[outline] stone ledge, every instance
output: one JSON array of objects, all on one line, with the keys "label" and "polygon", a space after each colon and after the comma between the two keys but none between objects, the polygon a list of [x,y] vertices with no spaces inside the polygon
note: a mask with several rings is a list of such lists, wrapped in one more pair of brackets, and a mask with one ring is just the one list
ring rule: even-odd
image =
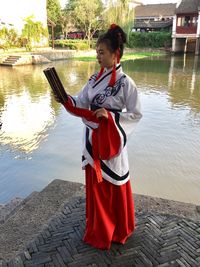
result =
[{"label": "stone ledge", "polygon": [[160,198],[159,198],[148,196],[138,194],[134,194],[135,203],[136,209],[139,212],[151,212],[165,214],[175,215],[195,220],[200,220],[200,211],[199,206],[189,203],[187,203]]},{"label": "stone ledge", "polygon": [[[83,184],[76,183],[59,180],[54,180],[39,193],[34,196],[24,203],[17,212],[10,217],[8,219],[4,225],[0,225],[0,259],[8,260],[24,249],[25,245],[37,235],[48,223],[52,218],[56,218],[65,205],[73,198],[79,196],[83,196],[85,193],[85,189]],[[174,215],[194,220],[200,222],[200,217],[196,205],[147,196],[136,194],[134,194],[136,214],[153,214],[153,216],[161,214],[166,215],[166,217]]]}]

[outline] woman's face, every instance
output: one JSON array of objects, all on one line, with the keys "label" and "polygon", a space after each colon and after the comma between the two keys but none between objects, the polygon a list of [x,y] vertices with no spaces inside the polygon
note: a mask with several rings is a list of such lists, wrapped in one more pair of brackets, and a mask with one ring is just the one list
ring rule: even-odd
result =
[{"label": "woman's face", "polygon": [[97,59],[101,67],[104,67],[108,69],[113,67],[113,66],[116,62],[116,53],[113,53],[109,51],[107,45],[104,43],[100,43],[97,47],[96,51],[97,53]]}]

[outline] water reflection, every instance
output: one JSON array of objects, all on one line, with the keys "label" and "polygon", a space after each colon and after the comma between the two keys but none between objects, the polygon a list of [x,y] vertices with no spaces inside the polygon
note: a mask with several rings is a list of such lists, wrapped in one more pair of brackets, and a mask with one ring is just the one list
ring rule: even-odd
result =
[{"label": "water reflection", "polygon": [[147,59],[142,61],[138,60],[132,65],[133,71],[131,73],[131,64],[127,63],[127,67],[130,76],[134,77],[141,93],[142,104],[143,108],[143,118],[139,125],[136,136],[130,142],[130,146],[132,150],[137,151],[137,157],[130,149],[131,161],[135,165],[131,170],[136,177],[133,184],[140,193],[188,202],[196,203],[200,203],[200,182],[199,178],[200,174],[200,168],[199,164],[200,156],[199,152],[200,148],[199,138],[200,132],[200,100],[199,95],[200,85],[199,58],[177,56],[173,57],[154,58],[156,60]]},{"label": "water reflection", "polygon": [[57,62],[56,67],[56,69],[62,81],[64,86],[68,93],[73,94],[71,95],[76,94],[87,81],[89,77],[93,74],[98,67],[96,63],[95,62],[91,62],[71,61],[67,61]]},{"label": "water reflection", "polygon": [[124,68],[128,74],[134,78],[138,86],[143,91],[150,93],[151,91],[160,93],[165,92],[169,96],[169,100],[174,108],[177,106],[181,108],[182,106],[190,108],[195,112],[200,112],[200,59],[198,56],[184,55],[186,56],[159,57],[155,57],[153,60],[149,58],[141,60],[137,60],[133,63],[129,61],[124,63]]},{"label": "water reflection", "polygon": [[50,104],[51,99],[49,93],[46,93],[45,95],[38,97],[37,102],[32,101],[30,94],[26,90],[17,95],[8,96],[6,100],[6,105],[2,113],[2,122],[3,122],[0,136],[1,140],[1,144],[8,145],[8,144],[13,148],[27,152],[31,152],[38,147],[40,142],[46,135],[46,129],[53,123],[54,119],[54,114],[52,111]]},{"label": "water reflection", "polygon": [[[34,190],[40,190],[53,179],[58,178],[80,182],[84,181],[80,167],[81,143],[81,124],[80,120],[69,115],[60,104],[55,102],[50,90],[49,85],[43,73],[44,68],[54,65],[67,91],[73,95],[77,93],[94,71],[100,68],[95,62],[79,62],[67,60],[39,66],[29,66],[12,68],[0,67],[0,119],[3,124],[0,133],[0,167],[1,171],[0,182],[0,188],[7,188],[0,191],[0,202],[17,195],[24,196]],[[199,162],[200,158],[199,152],[200,148],[199,138],[200,132],[200,62],[198,57],[185,56],[172,57],[168,56],[149,58],[139,60],[123,62],[123,70],[134,79],[138,87],[141,98],[143,113],[143,118],[137,127],[135,136],[130,139],[129,148],[130,172],[136,177],[132,181],[135,192],[155,196],[196,203],[200,202],[199,192],[200,188],[199,174],[200,170]],[[32,158],[30,159],[27,166],[27,158]],[[27,180],[27,171],[30,175]],[[28,156],[23,159],[22,155]],[[21,160],[19,164],[19,153]]]},{"label": "water reflection", "polygon": [[[48,129],[54,122],[57,109],[59,105],[55,103],[50,92],[49,86],[43,74],[42,70],[47,67],[46,65],[37,67],[30,66],[13,68],[1,68],[0,106],[1,107],[0,112],[1,121],[2,125],[0,135],[1,145],[9,145],[13,148],[28,153],[38,148],[40,142],[46,138],[48,134]],[[66,62],[58,66],[57,70],[63,82],[69,93],[73,94],[80,89],[80,80],[86,82],[88,76],[94,72],[95,64],[93,63],[90,64],[86,63],[87,67],[85,69],[82,62],[71,62],[70,67],[66,67]]]},{"label": "water reflection", "polygon": [[55,112],[52,108],[52,98],[46,86],[44,86],[43,78],[41,76],[41,71],[37,68],[33,68],[29,66],[24,67],[13,68],[1,68],[1,85],[0,90],[1,94],[0,103],[1,108],[0,110],[0,114],[2,125],[0,135],[1,145],[9,145],[10,148],[28,153],[31,152],[38,147],[40,142],[46,137],[48,127],[54,122]]},{"label": "water reflection", "polygon": [[184,106],[190,108],[195,112],[200,112],[200,76],[199,69],[200,65],[198,56],[186,58],[186,54],[183,61],[178,57],[172,57],[170,66],[169,75],[169,86],[168,86],[170,98],[173,107],[179,107]]}]

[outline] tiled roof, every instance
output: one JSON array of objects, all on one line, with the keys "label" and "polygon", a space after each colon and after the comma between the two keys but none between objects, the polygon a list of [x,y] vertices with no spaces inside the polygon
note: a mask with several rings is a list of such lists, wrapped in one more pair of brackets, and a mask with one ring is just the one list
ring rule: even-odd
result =
[{"label": "tiled roof", "polygon": [[[135,9],[135,18],[150,17],[169,17],[174,15],[175,14],[176,4],[153,4],[149,5],[145,5],[137,6]],[[191,0],[187,0],[189,1]]]},{"label": "tiled roof", "polygon": [[177,8],[175,13],[177,14],[184,13],[198,13],[198,7],[200,7],[200,0],[182,0],[178,7]]},{"label": "tiled roof", "polygon": [[135,20],[133,28],[144,28],[142,29],[148,28],[159,29],[168,27],[172,26],[172,20],[162,21],[153,21],[145,20],[141,21],[139,20]]}]

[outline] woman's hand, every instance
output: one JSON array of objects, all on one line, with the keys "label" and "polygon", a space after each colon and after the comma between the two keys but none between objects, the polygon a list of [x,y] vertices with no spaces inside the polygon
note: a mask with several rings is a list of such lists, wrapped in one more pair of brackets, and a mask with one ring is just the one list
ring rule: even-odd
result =
[{"label": "woman's hand", "polygon": [[95,109],[94,114],[95,114],[97,118],[104,118],[108,119],[108,114],[106,109],[104,108],[100,108],[96,110]]},{"label": "woman's hand", "polygon": [[66,100],[68,99],[65,99],[61,100],[59,96],[54,92],[52,92],[53,95],[55,100],[59,103],[63,104],[68,101]]},{"label": "woman's hand", "polygon": [[59,103],[61,103],[60,98],[54,93],[52,93],[55,100]]}]

